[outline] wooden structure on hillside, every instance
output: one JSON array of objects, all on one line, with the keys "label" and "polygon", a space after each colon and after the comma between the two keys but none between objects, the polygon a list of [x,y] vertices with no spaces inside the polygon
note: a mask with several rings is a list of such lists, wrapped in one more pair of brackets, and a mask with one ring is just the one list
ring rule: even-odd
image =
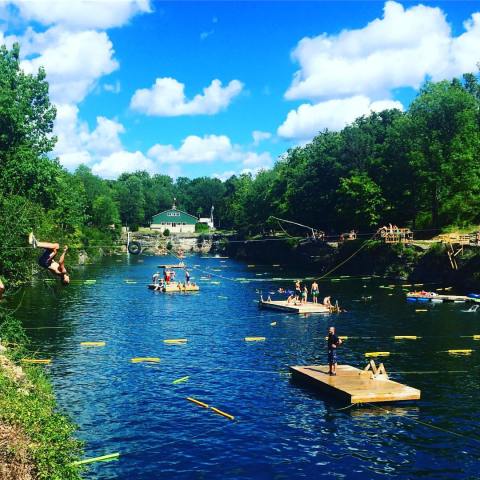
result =
[{"label": "wooden structure on hillside", "polygon": [[329,396],[350,404],[390,402],[413,400],[419,400],[421,396],[420,390],[389,380],[383,363],[377,367],[372,359],[363,371],[349,365],[338,365],[336,370],[337,376],[329,376],[329,367],[321,365],[305,366],[291,366],[290,371],[292,375],[292,379],[306,384]]},{"label": "wooden structure on hillside", "polygon": [[465,234],[457,233],[451,233],[438,235],[435,239],[446,245],[447,253],[451,266],[453,270],[458,270],[458,265],[456,257],[463,254],[465,246],[480,246],[480,231]]},{"label": "wooden structure on hillside", "polygon": [[389,227],[385,226],[381,227],[377,230],[377,236],[385,242],[383,243],[391,244],[398,243],[405,244],[413,242],[413,232],[408,228],[400,228],[394,225],[389,224]]}]

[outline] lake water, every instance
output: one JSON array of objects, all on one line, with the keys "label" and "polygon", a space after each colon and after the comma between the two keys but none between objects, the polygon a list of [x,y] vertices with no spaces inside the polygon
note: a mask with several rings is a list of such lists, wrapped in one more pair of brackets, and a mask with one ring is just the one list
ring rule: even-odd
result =
[{"label": "lake water", "polygon": [[[78,436],[86,442],[86,457],[120,452],[119,461],[94,464],[85,471],[85,479],[286,479],[330,477],[352,479],[416,478],[447,479],[480,478],[478,471],[480,451],[479,400],[480,374],[480,342],[467,337],[480,333],[480,314],[461,312],[469,307],[461,304],[408,305],[400,288],[378,288],[392,282],[378,279],[345,279],[320,283],[321,295],[330,294],[349,310],[347,314],[299,316],[257,310],[258,293],[291,286],[291,282],[270,279],[304,277],[308,272],[294,272],[271,266],[251,266],[229,259],[188,257],[192,275],[202,285],[200,294],[162,294],[145,288],[157,264],[176,260],[147,256],[117,256],[74,272],[75,279],[95,279],[95,284],[78,284],[62,289],[41,279],[25,293],[18,315],[22,318],[40,358],[53,358],[49,370],[60,406],[79,426]],[[350,336],[339,352],[341,361],[361,368],[366,364],[365,351],[391,351],[390,357],[383,359],[392,378],[422,390],[422,400],[401,406],[341,408],[305,388],[292,383],[288,375],[289,365],[326,363],[325,335],[328,325],[336,325],[338,334]],[[235,416],[234,422],[185,400],[191,396]],[[132,357],[160,357],[159,364],[131,364]],[[475,349],[471,355],[453,356],[445,352],[449,349]],[[103,348],[86,348],[79,345],[85,341],[106,341]],[[163,339],[188,338],[185,345],[167,345]],[[419,340],[393,340],[393,335],[418,335]],[[245,342],[247,336],[267,337],[264,342]],[[188,376],[188,380],[174,385],[175,380]]]}]

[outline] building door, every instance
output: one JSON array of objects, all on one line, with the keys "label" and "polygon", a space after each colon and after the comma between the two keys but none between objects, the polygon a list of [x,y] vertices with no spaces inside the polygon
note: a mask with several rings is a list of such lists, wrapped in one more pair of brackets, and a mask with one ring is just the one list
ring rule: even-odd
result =
[{"label": "building door", "polygon": [[176,223],[172,223],[172,227],[176,227]]}]

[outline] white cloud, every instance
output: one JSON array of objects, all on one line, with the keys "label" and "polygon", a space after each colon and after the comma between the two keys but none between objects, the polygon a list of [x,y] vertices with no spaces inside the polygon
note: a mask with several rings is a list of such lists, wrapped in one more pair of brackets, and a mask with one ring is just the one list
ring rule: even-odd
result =
[{"label": "white cloud", "polygon": [[72,169],[83,163],[88,164],[97,159],[103,156],[107,156],[117,151],[124,150],[119,135],[125,131],[123,125],[113,120],[100,116],[96,118],[97,123],[94,130],[90,131],[88,126],[85,122],[81,122],[78,117],[78,107],[70,104],[61,104],[57,106],[57,117],[54,132],[58,139],[54,154],[58,156],[61,163],[66,167]]},{"label": "white cloud", "polygon": [[480,29],[480,14],[476,13],[464,25],[466,32],[457,37],[452,37],[452,31],[441,8],[418,5],[406,9],[398,2],[386,1],[383,18],[373,20],[363,28],[343,31],[337,35],[324,34],[311,38],[302,38],[291,56],[301,65],[285,95],[287,99],[308,99],[315,100],[353,96],[360,94],[375,99],[387,98],[391,89],[402,87],[418,88],[427,76],[437,80],[459,75],[467,71],[474,71],[476,63],[479,59]]},{"label": "white cloud", "polygon": [[103,89],[108,92],[115,94],[116,94],[120,93],[121,89],[121,85],[119,80],[118,80],[114,83],[106,83],[103,85]]},{"label": "white cloud", "polygon": [[114,71],[118,68],[118,63],[113,57],[114,53],[113,46],[106,32],[89,31],[71,32],[60,27],[53,27],[42,33],[37,33],[29,29],[25,35],[22,44],[24,55],[35,55],[34,58],[22,60],[22,68],[28,73],[36,72],[41,65],[45,68],[50,86],[50,93],[53,101],[60,104],[81,102],[95,85],[99,78]]},{"label": "white cloud", "polygon": [[222,88],[222,82],[217,79],[213,80],[209,86],[203,89],[203,94],[198,94],[191,100],[187,100],[184,92],[185,85],[172,78],[157,78],[154,85],[149,89],[140,89],[135,92],[131,100],[131,108],[148,115],[167,116],[194,115],[204,114],[209,115],[215,114],[228,107],[234,97],[235,97],[242,91],[243,85],[239,80],[233,80],[226,86]]},{"label": "white cloud", "polygon": [[200,38],[201,40],[205,40],[205,39],[214,34],[214,30],[212,29],[213,30],[205,31],[201,32],[200,34]]},{"label": "white cloud", "polygon": [[253,142],[255,146],[258,146],[262,141],[270,139],[273,135],[269,132],[267,132],[256,130],[252,132],[252,134]]},{"label": "white cloud", "polygon": [[308,104],[303,104],[295,110],[289,112],[285,121],[278,129],[278,135],[285,138],[307,140],[311,138],[319,132],[325,129],[336,131],[341,129],[346,125],[362,115],[368,115],[371,111],[378,112],[387,109],[396,108],[403,111],[403,105],[399,101],[384,100],[373,102],[367,97],[362,95],[358,95],[349,98],[328,100],[314,105]]},{"label": "white cloud", "polygon": [[92,173],[103,177],[112,179],[116,178],[121,174],[127,172],[132,172],[140,170],[145,170],[151,173],[156,173],[157,169],[153,161],[139,151],[131,152],[123,150],[113,153],[101,159],[99,163],[94,164],[92,168]]},{"label": "white cloud", "polygon": [[252,151],[246,151],[238,145],[234,145],[228,137],[224,135],[207,135],[203,137],[192,135],[185,138],[178,149],[171,145],[167,145],[155,144],[148,152],[148,156],[154,159],[161,164],[182,164],[224,162],[236,162],[243,167],[248,168],[258,168],[256,167],[269,168],[273,163],[270,154],[265,152],[260,154]]},{"label": "white cloud", "polygon": [[234,175],[235,175],[239,172],[237,172],[233,170],[229,170],[222,173],[214,173],[212,176],[221,180],[221,181],[225,181]]},{"label": "white cloud", "polygon": [[140,13],[147,13],[151,11],[149,0],[8,0],[3,3],[16,6],[22,18],[28,21],[35,21],[45,25],[61,24],[71,29],[106,29],[123,25],[133,16]]}]

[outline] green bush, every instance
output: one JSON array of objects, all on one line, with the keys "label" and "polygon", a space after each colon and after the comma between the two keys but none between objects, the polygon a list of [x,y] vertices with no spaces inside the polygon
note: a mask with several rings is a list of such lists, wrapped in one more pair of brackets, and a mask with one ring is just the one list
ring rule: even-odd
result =
[{"label": "green bush", "polygon": [[169,229],[165,229],[163,232],[163,236],[165,237],[169,237],[170,235],[170,231]]},{"label": "green bush", "polygon": [[195,231],[196,233],[200,233],[209,232],[210,229],[209,226],[203,223],[196,223],[195,227]]}]

